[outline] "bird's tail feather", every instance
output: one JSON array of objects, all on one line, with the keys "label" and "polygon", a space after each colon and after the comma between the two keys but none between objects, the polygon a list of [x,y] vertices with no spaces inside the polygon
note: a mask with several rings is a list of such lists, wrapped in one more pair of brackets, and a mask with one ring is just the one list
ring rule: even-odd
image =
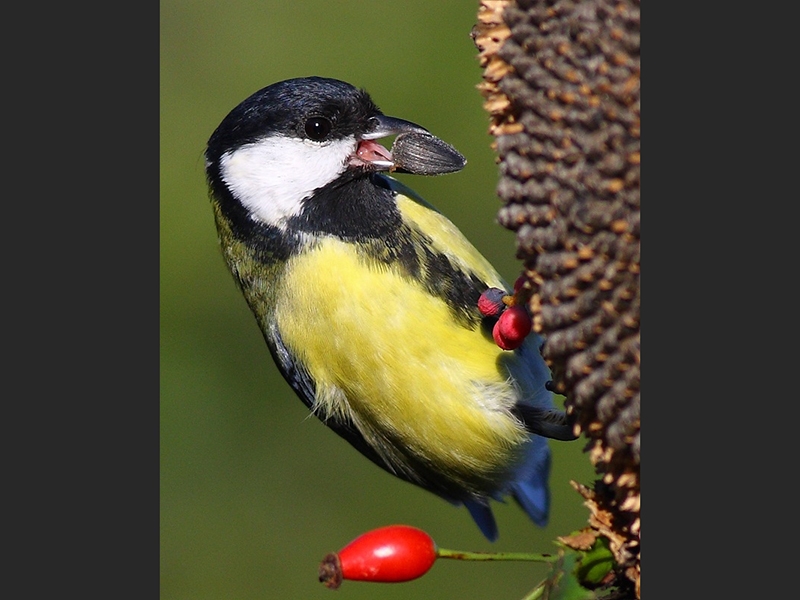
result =
[{"label": "bird's tail feather", "polygon": [[488,504],[484,504],[474,500],[466,500],[464,503],[473,519],[485,537],[490,541],[496,541],[498,534],[498,530],[494,516],[492,511]]},{"label": "bird's tail feather", "polygon": [[528,452],[528,456],[518,471],[518,478],[511,484],[510,489],[514,498],[536,524],[543,527],[547,524],[549,516],[550,493],[548,484],[551,460],[550,450],[546,440],[535,435]]},{"label": "bird's tail feather", "polygon": [[[537,525],[543,527],[547,525],[549,517],[550,493],[548,484],[551,460],[550,450],[546,440],[538,436],[533,436],[526,459],[518,469],[516,478],[510,485],[508,489],[512,496],[533,521]],[[498,534],[498,530],[492,510],[488,503],[477,500],[465,500],[464,504],[475,522],[485,537],[490,541],[496,541]]]}]

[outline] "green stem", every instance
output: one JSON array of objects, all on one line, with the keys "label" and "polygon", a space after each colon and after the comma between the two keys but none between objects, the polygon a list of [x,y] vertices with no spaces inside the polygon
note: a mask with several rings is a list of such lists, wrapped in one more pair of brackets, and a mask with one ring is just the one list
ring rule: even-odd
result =
[{"label": "green stem", "polygon": [[475,552],[455,551],[442,548],[437,548],[437,556],[440,558],[448,558],[461,560],[484,561],[517,561],[540,562],[553,563],[559,558],[555,555],[518,552]]},{"label": "green stem", "polygon": [[535,587],[529,594],[525,596],[522,600],[539,600],[542,598],[545,588],[544,582]]}]

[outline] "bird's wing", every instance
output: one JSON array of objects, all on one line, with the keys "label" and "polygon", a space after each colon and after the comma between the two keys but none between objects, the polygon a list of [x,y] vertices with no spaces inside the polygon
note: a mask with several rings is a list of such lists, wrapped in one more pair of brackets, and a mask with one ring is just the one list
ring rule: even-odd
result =
[{"label": "bird's wing", "polygon": [[[427,247],[432,253],[445,255],[454,268],[461,270],[470,279],[480,281],[478,293],[487,287],[495,287],[507,290],[510,289],[487,259],[471,244],[457,227],[434,207],[409,188],[400,182],[386,175],[381,175],[375,178],[375,182],[385,186],[395,194],[398,207],[406,224],[421,235],[416,242]],[[477,297],[473,309],[477,312]]]}]

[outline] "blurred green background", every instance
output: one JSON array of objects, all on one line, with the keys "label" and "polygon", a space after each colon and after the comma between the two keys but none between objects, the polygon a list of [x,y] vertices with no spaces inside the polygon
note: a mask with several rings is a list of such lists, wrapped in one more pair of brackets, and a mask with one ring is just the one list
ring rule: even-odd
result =
[{"label": "blurred green background", "polygon": [[469,550],[554,551],[551,540],[584,525],[587,513],[568,481],[590,482],[594,477],[580,443],[553,443],[551,522],[546,529],[536,528],[513,502],[494,505],[501,539],[492,545],[483,538],[464,508],[456,508],[381,471],[312,417],[277,373],[261,335],[220,256],[205,185],[202,154],[206,140],[227,112],[255,90],[282,79],[311,75],[335,77],[367,89],[386,114],[418,122],[460,150],[469,161],[462,173],[435,178],[399,177],[450,217],[510,282],[519,272],[512,233],[495,224],[497,168],[480,93],[481,72],[469,33],[476,21],[478,2],[395,2],[337,1],[162,0],[160,32],[160,208],[161,586],[162,600],[301,598],[429,598],[520,599],[547,572],[544,566],[524,563],[463,563],[441,560],[425,578],[399,585],[346,582],[337,593],[326,589],[315,578],[320,559],[370,528],[402,522],[424,528],[445,548]]}]

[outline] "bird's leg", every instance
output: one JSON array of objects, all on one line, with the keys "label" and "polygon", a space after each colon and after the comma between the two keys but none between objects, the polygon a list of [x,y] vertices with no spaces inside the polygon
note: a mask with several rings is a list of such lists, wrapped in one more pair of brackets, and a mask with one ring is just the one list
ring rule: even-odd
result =
[{"label": "bird's leg", "polygon": [[565,412],[554,408],[546,409],[524,405],[516,405],[512,411],[523,423],[528,431],[543,437],[564,441],[572,441],[578,437],[574,432],[575,415],[569,415]]}]

